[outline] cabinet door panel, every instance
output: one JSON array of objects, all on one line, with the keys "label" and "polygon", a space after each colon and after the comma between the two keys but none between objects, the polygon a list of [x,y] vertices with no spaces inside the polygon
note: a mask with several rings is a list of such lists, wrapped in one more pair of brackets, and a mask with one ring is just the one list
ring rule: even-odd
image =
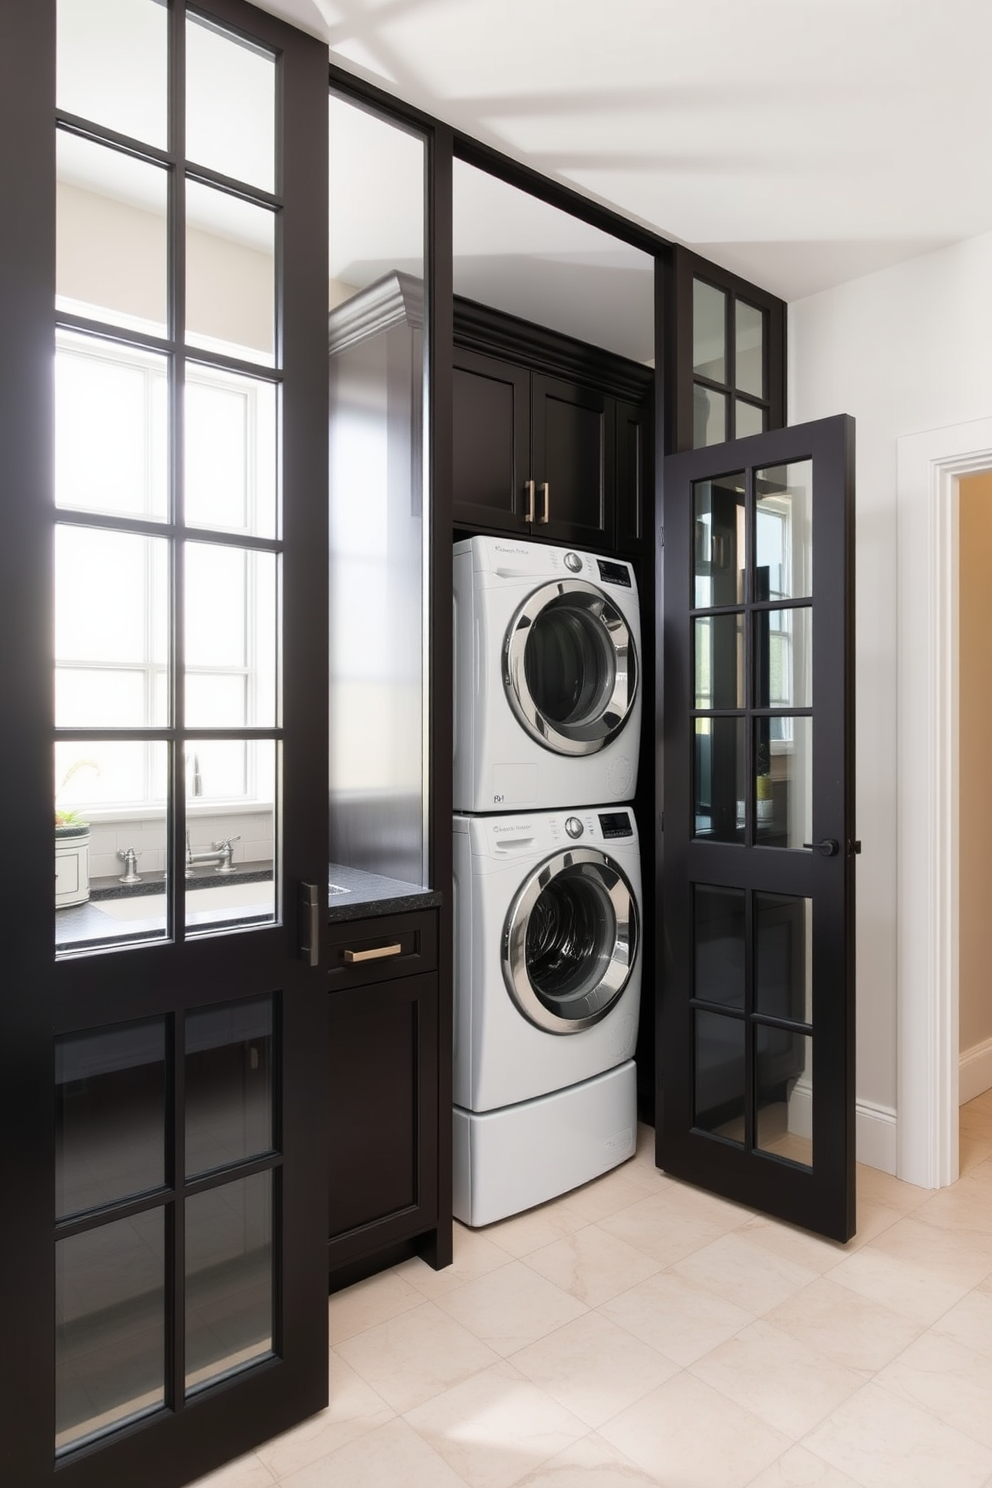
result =
[{"label": "cabinet door panel", "polygon": [[[532,465],[538,490],[535,535],[592,547],[613,546],[613,401],[599,391],[535,373],[532,382]],[[546,504],[543,488],[547,485]]]},{"label": "cabinet door panel", "polygon": [[420,1233],[437,1224],[437,975],[426,974],[339,993],[330,1000],[329,1059],[330,1111],[329,1202],[329,1269],[363,1258],[386,1245]]},{"label": "cabinet door panel", "polygon": [[524,369],[491,357],[455,348],[453,378],[453,499],[458,522],[511,531],[526,531],[525,483],[530,475],[530,374]]}]

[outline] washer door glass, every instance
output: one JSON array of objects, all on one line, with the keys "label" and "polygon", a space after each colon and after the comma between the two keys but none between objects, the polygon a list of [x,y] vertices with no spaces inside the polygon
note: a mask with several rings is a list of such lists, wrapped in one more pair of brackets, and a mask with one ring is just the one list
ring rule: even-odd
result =
[{"label": "washer door glass", "polygon": [[517,612],[508,630],[504,648],[504,683],[512,710],[528,732],[547,748],[566,755],[588,755],[601,749],[619,733],[629,716],[637,686],[635,649],[627,622],[603,590],[580,580],[561,580],[533,592]]},{"label": "washer door glass", "polygon": [[636,954],[638,930],[636,906],[630,883],[617,864],[594,849],[570,849],[548,859],[521,887],[508,914],[503,941],[503,973],[510,995],[522,1013],[539,1028],[559,1034],[579,1032],[603,1018],[619,999],[628,981]]}]

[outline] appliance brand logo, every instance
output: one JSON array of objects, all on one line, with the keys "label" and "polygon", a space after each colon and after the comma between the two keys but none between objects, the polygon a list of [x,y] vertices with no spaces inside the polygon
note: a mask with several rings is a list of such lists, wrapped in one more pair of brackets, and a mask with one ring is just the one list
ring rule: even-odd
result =
[{"label": "appliance brand logo", "polygon": [[526,556],[527,549],[521,546],[510,547],[497,543],[493,544],[494,551],[502,553],[522,555]]}]

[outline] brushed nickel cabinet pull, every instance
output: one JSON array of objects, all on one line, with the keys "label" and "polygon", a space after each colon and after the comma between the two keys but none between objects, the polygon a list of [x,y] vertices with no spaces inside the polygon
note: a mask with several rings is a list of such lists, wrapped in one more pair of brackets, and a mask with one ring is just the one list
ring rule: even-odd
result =
[{"label": "brushed nickel cabinet pull", "polygon": [[527,494],[527,508],[525,514],[525,521],[533,525],[535,518],[535,483],[532,479],[525,482],[525,487]]},{"label": "brushed nickel cabinet pull", "polygon": [[542,485],[542,515],[539,520],[539,524],[547,524],[549,520],[550,490],[550,483],[545,481]]},{"label": "brushed nickel cabinet pull", "polygon": [[343,956],[346,963],[350,964],[392,957],[402,953],[402,946],[399,942],[379,947],[356,951],[349,948],[344,949]]}]

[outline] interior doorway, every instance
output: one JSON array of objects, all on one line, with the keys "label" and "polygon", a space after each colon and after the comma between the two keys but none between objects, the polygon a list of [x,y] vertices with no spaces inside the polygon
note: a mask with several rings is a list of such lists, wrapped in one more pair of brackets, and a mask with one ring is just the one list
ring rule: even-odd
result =
[{"label": "interior doorway", "polygon": [[[961,827],[970,809],[961,762],[968,771],[968,746],[962,747],[962,727],[969,727],[971,697],[961,703],[970,672],[961,651],[962,627],[973,623],[962,593],[962,525],[962,490],[970,511],[970,480],[992,497],[992,420],[979,420],[905,437],[899,441],[898,518],[898,685],[899,689],[898,800],[899,871],[898,904],[897,1108],[898,1112],[897,1176],[924,1187],[941,1187],[956,1181],[960,1169],[959,1102],[984,1089],[984,1066],[992,1067],[992,1040],[987,1053],[969,1007],[962,1022],[962,881],[972,826]],[[962,1062],[962,1026],[971,1057]]]}]

